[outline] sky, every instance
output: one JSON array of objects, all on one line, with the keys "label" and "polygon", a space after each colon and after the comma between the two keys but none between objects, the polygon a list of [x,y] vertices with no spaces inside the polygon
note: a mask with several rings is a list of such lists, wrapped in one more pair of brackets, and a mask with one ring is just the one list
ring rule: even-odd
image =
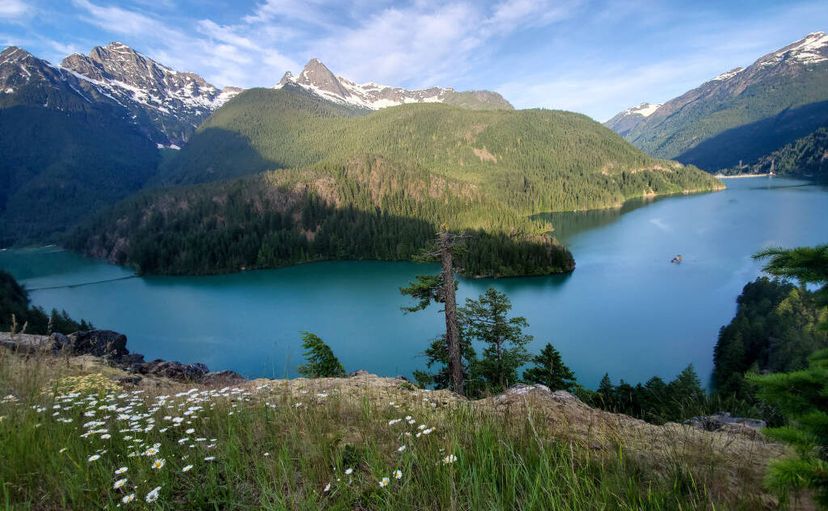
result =
[{"label": "sky", "polygon": [[176,70],[196,72],[217,86],[273,86],[287,69],[297,73],[310,58],[317,57],[335,73],[359,82],[371,81],[410,88],[449,86],[460,90],[485,89],[498,91],[517,108],[538,107],[578,111],[603,122],[623,109],[645,102],[664,102],[729,69],[747,64],[814,31],[828,31],[828,2],[824,0],[694,0],[494,0],[443,1],[425,0],[18,0],[0,0],[0,46],[17,45],[55,64],[71,52],[86,53],[95,46],[118,40]]}]

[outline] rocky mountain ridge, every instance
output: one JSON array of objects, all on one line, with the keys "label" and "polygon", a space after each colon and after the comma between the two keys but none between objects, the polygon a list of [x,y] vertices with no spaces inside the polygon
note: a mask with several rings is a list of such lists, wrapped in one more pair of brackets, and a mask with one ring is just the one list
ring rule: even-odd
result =
[{"label": "rocky mountain ridge", "polygon": [[[217,88],[195,73],[179,72],[161,64],[122,43],[114,42],[107,45],[93,48],[88,55],[74,54],[66,57],[58,67],[20,48],[10,47],[0,53],[0,97],[7,96],[22,95],[25,89],[32,87],[44,87],[61,90],[70,95],[77,95],[85,102],[103,104],[137,127],[159,145],[182,145],[205,118],[242,90],[234,87]],[[42,107],[63,108],[47,102]],[[15,101],[7,97],[5,101]]]},{"label": "rocky mountain ridge", "polygon": [[[780,146],[808,133],[823,123],[827,114],[820,108],[816,113],[809,107],[800,117],[806,125],[801,126],[791,118],[797,108],[815,105],[828,99],[828,33],[815,32],[780,49],[762,56],[746,68],[738,67],[723,73],[693,89],[659,106],[645,116],[637,115],[634,108],[621,113],[604,123],[638,147],[655,156],[666,158],[675,158],[685,163],[692,163],[713,170],[735,164],[740,159],[751,160],[758,156],[749,151],[739,155],[738,144],[730,142],[730,157],[737,161],[730,162],[716,146],[719,157],[712,157],[712,147],[703,146],[706,140],[727,131],[768,119],[771,126],[757,126],[760,130],[776,129]],[[748,138],[761,139],[761,134],[752,133]],[[781,115],[785,119],[769,120]]]},{"label": "rocky mountain ridge", "polygon": [[327,100],[363,109],[373,110],[410,103],[447,103],[474,109],[513,109],[512,105],[499,94],[491,91],[472,91],[460,92],[450,88],[432,87],[425,89],[413,90],[383,85],[373,82],[359,84],[344,77],[335,75],[318,59],[312,58],[296,77],[288,70],[274,88],[278,89],[289,85],[298,86]]}]

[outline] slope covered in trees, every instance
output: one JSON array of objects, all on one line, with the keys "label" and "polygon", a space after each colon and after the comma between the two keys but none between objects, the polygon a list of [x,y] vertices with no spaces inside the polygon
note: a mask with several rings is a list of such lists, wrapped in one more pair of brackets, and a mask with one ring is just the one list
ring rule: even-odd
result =
[{"label": "slope covered in trees", "polygon": [[665,103],[626,133],[625,138],[649,154],[699,166],[712,172],[737,165],[739,161],[750,162],[814,131],[828,121],[828,35],[818,32],[762,57],[745,69],[738,68],[723,74]]},{"label": "slope covered in trees", "polygon": [[69,317],[65,311],[52,310],[51,313],[47,313],[41,308],[31,306],[28,292],[6,271],[0,270],[0,331],[10,331],[16,333],[39,334],[44,335],[58,332],[66,334],[80,330],[90,330],[92,325],[82,320],[78,322]]},{"label": "slope covered in trees", "polygon": [[828,127],[821,127],[815,131],[757,159],[751,163],[742,167],[737,166],[726,170],[724,174],[754,173],[761,174],[772,172],[776,174],[817,179],[823,181],[828,179]]},{"label": "slope covered in trees", "polygon": [[0,195],[0,246],[37,241],[52,241],[72,225],[104,206],[112,204],[138,189],[155,173],[159,160],[159,153],[155,146],[136,129],[105,105],[93,105],[68,91],[44,86],[32,85],[18,91],[13,98],[4,98],[0,103]]},{"label": "slope covered in trees", "polygon": [[606,128],[579,114],[547,111],[471,111],[445,105],[405,105],[364,115],[293,89],[246,91],[226,104],[196,134],[189,145],[164,165],[158,179],[164,184],[202,184],[158,190],[127,201],[79,230],[69,243],[72,248],[137,266],[142,272],[203,273],[272,266],[323,259],[409,259],[417,255],[440,227],[473,233],[460,262],[465,273],[473,275],[525,275],[572,270],[572,255],[549,238],[550,224],[529,218],[540,212],[620,206],[628,197],[718,189],[721,183],[696,169],[647,157]]}]

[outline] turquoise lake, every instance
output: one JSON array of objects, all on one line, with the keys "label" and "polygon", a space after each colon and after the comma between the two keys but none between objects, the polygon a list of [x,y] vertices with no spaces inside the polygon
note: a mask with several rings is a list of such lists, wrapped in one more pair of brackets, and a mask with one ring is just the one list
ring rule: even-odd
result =
[{"label": "turquoise lake", "polygon": [[[641,382],[656,374],[668,379],[692,362],[703,378],[709,377],[718,330],[732,318],[741,288],[760,274],[761,265],[750,256],[764,247],[810,245],[828,242],[828,188],[784,178],[727,179],[727,191],[631,203],[620,210],[551,215],[559,234],[575,255],[577,268],[571,275],[497,280],[460,280],[460,299],[478,295],[490,285],[508,294],[513,304],[513,314],[527,317],[534,340],[533,351],[551,340],[582,383],[593,388],[606,371],[616,381]],[[362,369],[382,375],[408,375],[425,364],[421,353],[443,324],[436,309],[404,315],[399,308],[409,302],[398,291],[416,275],[436,271],[437,266],[387,262],[330,262],[209,277],[156,277],[117,279],[133,275],[130,270],[50,247],[0,252],[0,265],[26,285],[35,305],[66,310],[72,317],[89,319],[98,327],[126,333],[129,349],[151,357],[205,363],[213,370],[233,369],[247,376],[292,377],[303,356],[298,333],[308,329],[328,341],[348,370]],[[682,265],[669,263],[676,254],[684,256]]]}]

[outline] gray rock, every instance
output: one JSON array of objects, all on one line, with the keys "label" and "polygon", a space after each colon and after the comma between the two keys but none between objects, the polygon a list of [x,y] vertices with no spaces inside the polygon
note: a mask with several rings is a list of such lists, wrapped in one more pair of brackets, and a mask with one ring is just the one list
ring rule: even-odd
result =
[{"label": "gray rock", "polygon": [[761,430],[767,426],[764,420],[750,418],[734,417],[728,412],[721,412],[716,414],[705,416],[699,416],[686,420],[684,424],[692,426],[696,428],[708,431],[732,431],[748,429],[755,431]]},{"label": "gray rock", "polygon": [[209,370],[206,365],[200,363],[190,364],[186,364],[175,361],[168,361],[157,359],[140,365],[139,364],[137,372],[141,374],[165,377],[176,381],[185,382],[201,382]]},{"label": "gray rock", "polygon": [[68,335],[69,345],[73,354],[80,355],[90,355],[117,360],[130,353],[126,348],[127,340],[125,335],[109,330],[92,330],[90,331],[81,331]]},{"label": "gray rock", "polygon": [[229,371],[210,372],[204,375],[199,383],[207,385],[225,386],[236,385],[246,380],[246,379],[237,372],[227,370]]}]

